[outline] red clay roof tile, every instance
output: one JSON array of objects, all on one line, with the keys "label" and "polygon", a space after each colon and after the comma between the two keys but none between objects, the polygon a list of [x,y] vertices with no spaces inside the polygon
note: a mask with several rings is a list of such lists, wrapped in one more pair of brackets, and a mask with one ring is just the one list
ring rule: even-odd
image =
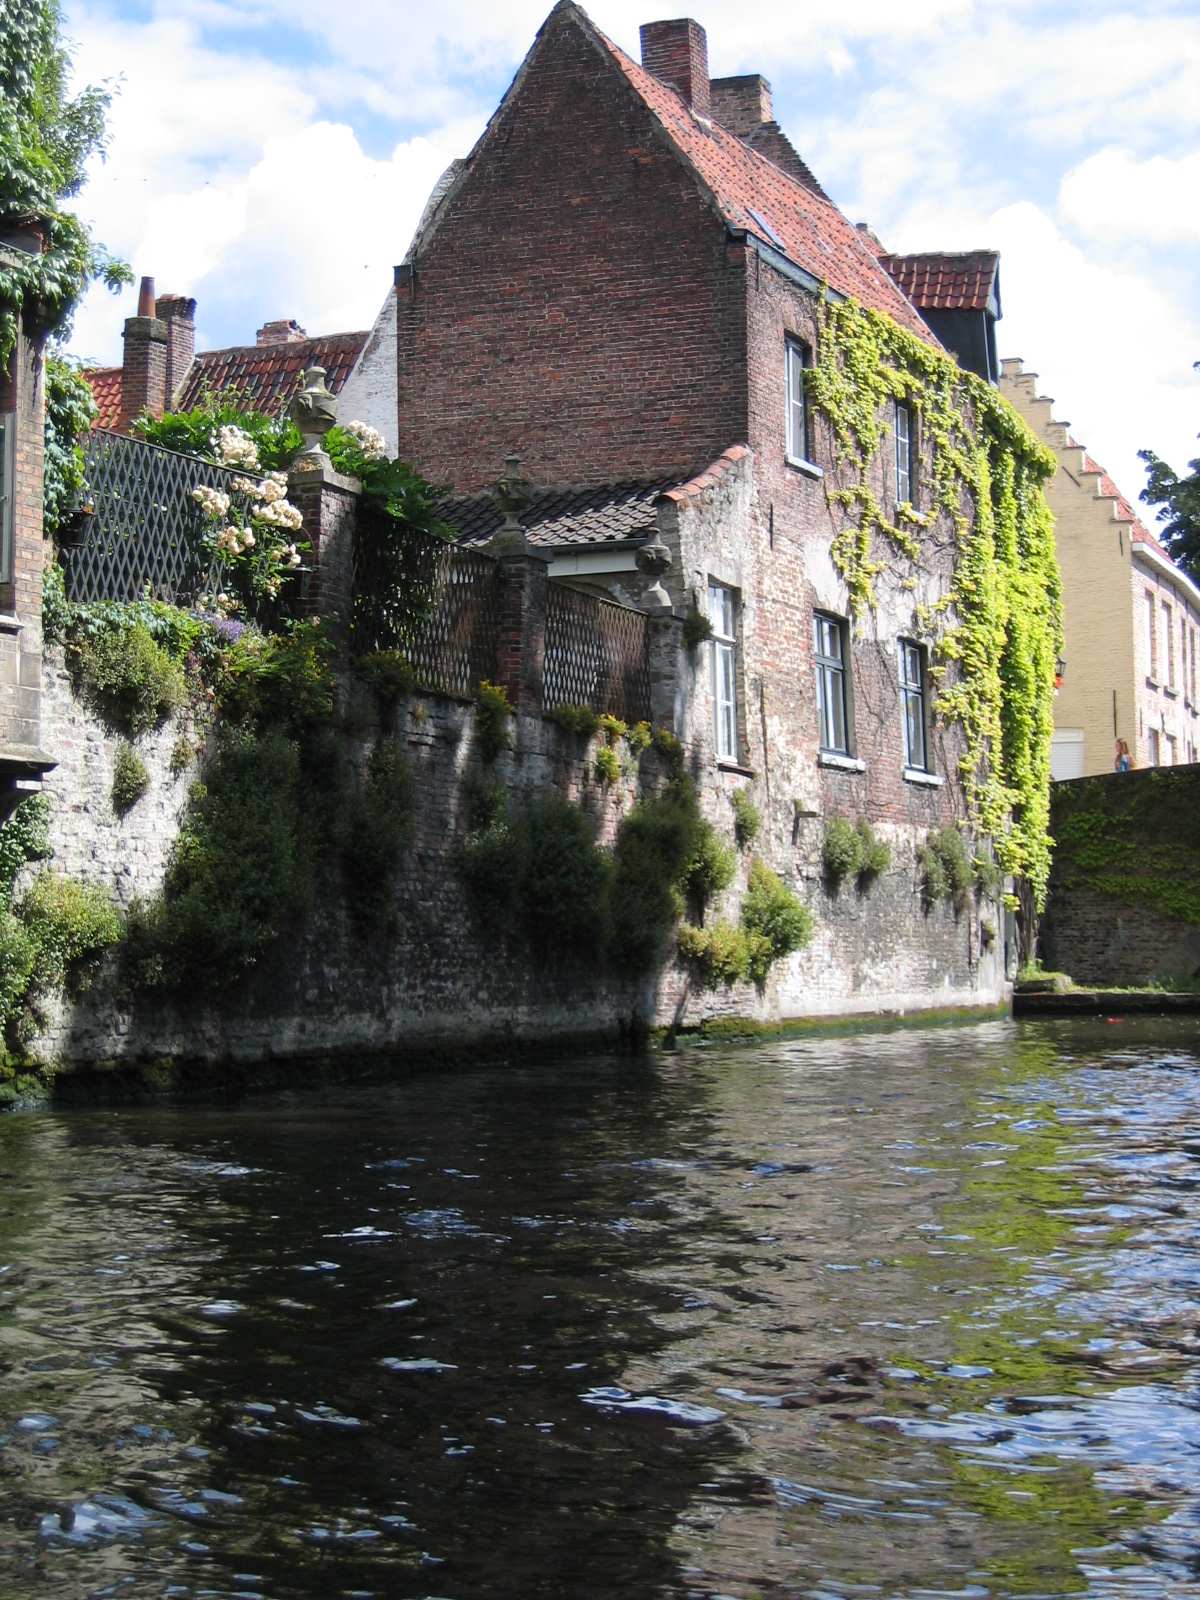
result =
[{"label": "red clay roof tile", "polygon": [[727,130],[696,115],[672,89],[650,75],[596,29],[596,34],[707,188],[729,226],[747,231],[770,245],[774,233],[786,258],[818,280],[886,315],[928,344],[938,341],[884,269],[864,238],[825,196],[802,184]]},{"label": "red clay roof tile", "polygon": [[122,392],[122,367],[99,368],[83,369],[82,375],[90,385],[99,413],[93,426],[100,429],[111,430],[116,428],[120,416]]},{"label": "red clay roof tile", "polygon": [[881,254],[878,259],[910,301],[919,308],[942,310],[986,310],[992,301],[1000,255],[991,251],[972,251],[959,253],[928,253],[908,255]]},{"label": "red clay roof tile", "polygon": [[327,387],[336,394],[344,385],[368,337],[366,330],[265,345],[235,347],[198,354],[177,399],[177,409],[185,410],[196,405],[205,389],[213,392],[232,391],[253,408],[272,416],[281,412],[298,388],[301,373],[312,366],[325,368]]}]

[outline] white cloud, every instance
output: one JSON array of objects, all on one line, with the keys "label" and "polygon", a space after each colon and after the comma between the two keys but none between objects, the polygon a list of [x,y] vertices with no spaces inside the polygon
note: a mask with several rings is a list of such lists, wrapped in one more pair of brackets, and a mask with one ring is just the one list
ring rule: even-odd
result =
[{"label": "white cloud", "polygon": [[1060,202],[1064,215],[1081,231],[1102,241],[1133,236],[1159,244],[1185,243],[1200,240],[1200,149],[1174,160],[1162,154],[1140,161],[1124,150],[1105,149],[1086,159],[1065,175],[1060,188]]}]

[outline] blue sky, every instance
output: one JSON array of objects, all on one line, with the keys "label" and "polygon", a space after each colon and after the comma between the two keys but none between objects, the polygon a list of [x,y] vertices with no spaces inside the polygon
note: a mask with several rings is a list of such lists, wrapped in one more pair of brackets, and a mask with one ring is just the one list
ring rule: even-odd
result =
[{"label": "blue sky", "polygon": [[[1147,444],[1181,466],[1200,449],[1200,207],[1200,9],[1193,3],[1028,3],[1024,0],[850,0],[826,9],[791,0],[708,0],[692,13],[707,28],[712,75],[758,70],[772,81],[777,118],[851,220],[868,220],[891,249],[994,247],[1002,251],[1000,353],[1021,356],[1079,437],[1134,498],[1144,482],[1135,451]],[[65,0],[65,29],[75,42],[79,78],[121,80],[111,119],[111,147],[79,202],[101,239],[164,289],[195,294],[201,346],[249,342],[264,319],[293,315],[312,333],[370,325],[432,184],[450,158],[471,148],[547,13],[548,0],[444,0],[436,7],[385,0]],[[132,299],[94,290],[78,316],[73,348],[82,356],[115,362]],[[592,20],[636,57],[638,23],[679,13],[679,7],[596,0]]]}]

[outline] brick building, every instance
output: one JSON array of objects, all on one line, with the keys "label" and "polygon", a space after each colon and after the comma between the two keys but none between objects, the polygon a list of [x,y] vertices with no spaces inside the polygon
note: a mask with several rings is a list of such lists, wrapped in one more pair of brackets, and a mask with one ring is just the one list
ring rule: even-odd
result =
[{"label": "brick building", "polygon": [[[936,600],[952,572],[952,540],[932,539],[916,589],[880,576],[876,610],[852,627],[848,592],[829,554],[836,526],[823,481],[834,447],[820,419],[806,410],[801,372],[816,348],[821,288],[878,310],[934,346],[931,312],[961,310],[984,349],[999,306],[996,256],[982,252],[926,277],[925,315],[895,281],[915,258],[886,257],[871,231],[854,227],[835,207],[773,118],[770,85],[759,75],[710,80],[704,30],[690,19],[643,26],[640,65],[605,38],[570,0],[553,10],[477,146],[440,184],[396,281],[398,453],[459,493],[450,513],[468,538],[489,526],[484,491],[511,450],[537,493],[524,522],[557,576],[604,588],[640,605],[656,576],[639,570],[639,549],[658,538],[672,559],[661,581],[678,616],[696,608],[712,619],[716,640],[691,654],[677,720],[717,791],[752,783],[780,838],[841,812],[896,826],[911,844],[924,829],[964,815],[958,731],[934,728],[928,645],[915,624],[919,603]],[[873,485],[886,507],[918,493],[920,442],[889,430]]]},{"label": "brick building", "polygon": [[125,433],[144,410],[158,418],[167,410],[190,410],[206,392],[226,392],[238,396],[247,406],[274,415],[286,405],[298,387],[302,372],[317,365],[325,369],[328,388],[338,394],[355,368],[369,338],[365,331],[310,337],[293,318],[268,321],[257,331],[255,344],[196,353],[195,300],[178,294],[156,294],[153,277],[141,278],[137,315],[124,321],[122,366],[84,369],[99,410],[96,427]]},{"label": "brick building", "polygon": [[1065,672],[1056,700],[1052,768],[1055,779],[1097,775],[1113,769],[1116,738],[1125,739],[1137,767],[1196,762],[1200,748],[1200,703],[1197,691],[1197,654],[1200,649],[1200,589],[1173,561],[1105,470],[1072,438],[1067,424],[1053,418],[1053,401],[1037,392],[1037,374],[1025,371],[1019,358],[1004,361],[1000,389],[1055,455],[1060,466],[1045,491],[1056,521],[1056,542],[1063,583]]},{"label": "brick building", "polygon": [[[6,366],[0,368],[0,821],[25,797],[40,788],[42,774],[55,763],[41,748],[41,640],[44,407],[42,340],[22,322]],[[41,238],[34,232],[18,240],[0,242],[0,272],[12,263],[15,249],[40,250]]]}]

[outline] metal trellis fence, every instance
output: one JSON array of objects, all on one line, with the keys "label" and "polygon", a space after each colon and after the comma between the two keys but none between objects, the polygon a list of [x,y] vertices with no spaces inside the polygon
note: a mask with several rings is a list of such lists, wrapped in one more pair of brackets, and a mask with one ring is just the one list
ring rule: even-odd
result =
[{"label": "metal trellis fence", "polygon": [[548,586],[543,678],[543,706],[547,711],[562,703],[590,706],[596,713],[615,715],[628,723],[651,719],[651,705],[646,618],[643,613],[552,581]]},{"label": "metal trellis fence", "polygon": [[227,491],[236,474],[219,466],[123,435],[96,429],[86,449],[85,482],[94,508],[90,517],[85,517],[82,541],[64,550],[67,595],[76,602],[137,600],[148,590],[155,599],[182,600],[199,591],[208,575],[200,540],[205,521],[191,494],[200,484]]}]

